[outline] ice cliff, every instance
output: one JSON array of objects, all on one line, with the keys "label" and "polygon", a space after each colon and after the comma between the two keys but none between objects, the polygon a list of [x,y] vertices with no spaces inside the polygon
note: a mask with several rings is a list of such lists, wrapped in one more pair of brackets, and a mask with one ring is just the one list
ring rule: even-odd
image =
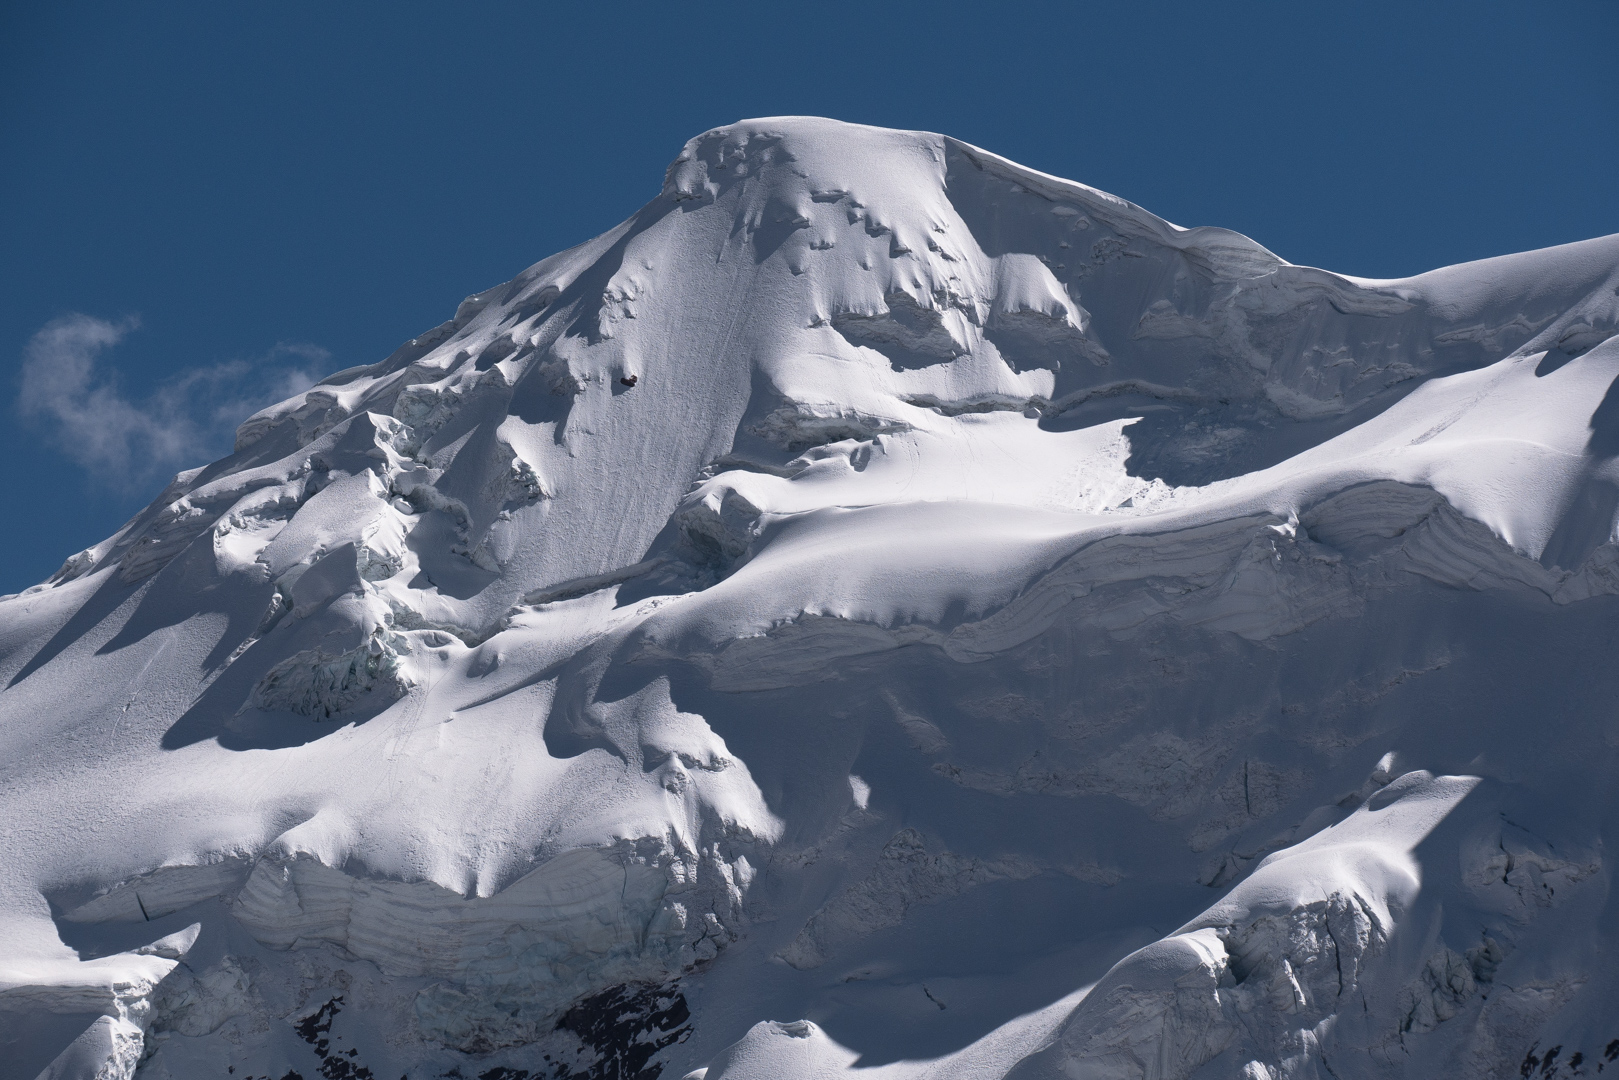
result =
[{"label": "ice cliff", "polygon": [[1231,1080],[1588,1076],[1619,1065],[1619,913],[1608,893],[1619,699],[1619,235],[1379,282],[1289,264],[1240,234],[1174,226],[1130,203],[941,136],[782,117],[717,128],[687,143],[654,199],[618,228],[463,301],[449,322],[243,422],[231,457],[181,474],[128,526],[0,606],[0,1030],[7,1076],[108,1080],[751,1078]]}]

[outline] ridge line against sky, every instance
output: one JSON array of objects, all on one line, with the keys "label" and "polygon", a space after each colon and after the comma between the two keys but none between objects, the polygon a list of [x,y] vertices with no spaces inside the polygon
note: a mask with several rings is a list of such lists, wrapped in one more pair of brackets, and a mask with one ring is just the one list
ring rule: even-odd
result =
[{"label": "ridge line against sky", "polygon": [[[982,8],[956,4],[824,5],[812,10],[711,4],[698,13],[630,3],[604,13],[496,3],[471,16],[423,5],[281,6],[240,11],[187,2],[147,10],[86,2],[5,13],[0,35],[0,169],[9,291],[0,312],[5,447],[22,507],[0,536],[0,594],[39,582],[72,553],[107,536],[160,489],[170,473],[227,452],[235,421],[324,372],[383,358],[401,341],[447,317],[459,298],[611,227],[656,194],[664,167],[690,135],[746,116],[805,114],[946,133],[1038,169],[1108,190],[1179,224],[1236,228],[1287,259],[1359,276],[1391,276],[1619,231],[1619,78],[1605,49],[1619,34],[1619,6],[1597,0],[1543,4],[1365,4],[1341,10],[1262,2],[1229,12],[1191,4],[1019,4],[988,20]],[[46,357],[47,341],[80,348]]]}]

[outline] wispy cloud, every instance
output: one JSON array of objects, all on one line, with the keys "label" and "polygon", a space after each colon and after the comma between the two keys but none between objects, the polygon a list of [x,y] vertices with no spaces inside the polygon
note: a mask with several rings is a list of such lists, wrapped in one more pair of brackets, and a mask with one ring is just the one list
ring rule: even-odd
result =
[{"label": "wispy cloud", "polygon": [[126,394],[116,371],[101,363],[102,355],[139,327],[135,318],[114,322],[74,312],[51,321],[34,334],[25,349],[16,409],[25,418],[43,426],[65,455],[100,480],[110,483],[139,479],[212,460],[229,450],[234,427],[257,409],[308,388],[328,365],[329,353],[315,345],[279,344],[267,355],[251,361],[239,359],[183,371],[138,400]]}]

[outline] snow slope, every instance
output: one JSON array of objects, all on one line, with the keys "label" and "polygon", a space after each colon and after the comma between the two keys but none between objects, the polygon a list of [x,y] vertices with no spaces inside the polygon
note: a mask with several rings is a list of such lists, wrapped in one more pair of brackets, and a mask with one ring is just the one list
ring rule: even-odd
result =
[{"label": "snow slope", "polygon": [[1174,226],[1129,203],[938,135],[781,117],[712,130],[686,144],[655,200],[613,231],[465,300],[448,323],[245,421],[233,456],[180,475],[146,511],[39,587],[0,601],[0,1031],[6,1075],[117,1078],[445,1077],[1322,1078],[1592,1075],[1619,1061],[1619,932],[1604,845],[1615,829],[1619,612],[1619,235],[1379,282],[1290,265],[1237,233]]}]

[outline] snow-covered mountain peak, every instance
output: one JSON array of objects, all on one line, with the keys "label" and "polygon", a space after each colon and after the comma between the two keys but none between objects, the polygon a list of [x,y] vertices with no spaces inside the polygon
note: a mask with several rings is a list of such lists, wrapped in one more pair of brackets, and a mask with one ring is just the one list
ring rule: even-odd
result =
[{"label": "snow-covered mountain peak", "polygon": [[182,474],[130,525],[0,607],[7,822],[0,900],[12,944],[0,960],[0,1006],[84,1030],[56,1067],[181,1080],[207,1072],[604,1077],[709,1067],[709,1077],[817,1075],[871,1054],[898,1076],[953,1075],[1379,1076],[1515,1070],[1542,1035],[1602,1050],[1606,976],[1551,944],[1601,934],[1605,774],[1615,748],[1596,662],[1619,589],[1619,438],[1610,391],[1619,372],[1619,236],[1378,282],[1293,265],[1225,229],[1176,227],[1115,196],[1027,169],[951,138],[801,117],[719,127],[688,142],[653,200],[614,230],[464,300],[447,323],[246,420],[231,457]]}]

